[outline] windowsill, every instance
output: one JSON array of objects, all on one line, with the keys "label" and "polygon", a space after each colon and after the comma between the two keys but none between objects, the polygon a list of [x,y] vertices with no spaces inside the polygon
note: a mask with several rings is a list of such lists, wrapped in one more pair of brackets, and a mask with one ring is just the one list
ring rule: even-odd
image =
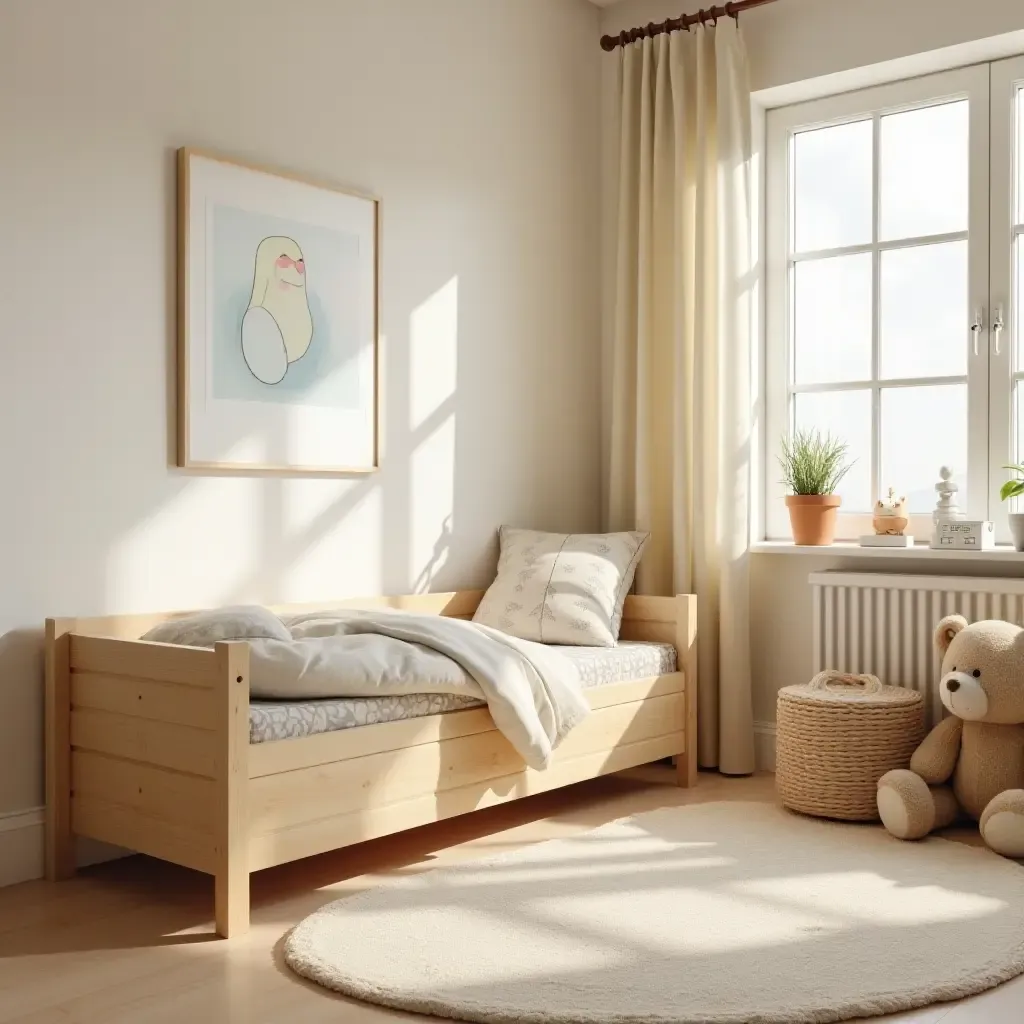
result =
[{"label": "windowsill", "polygon": [[982,551],[959,550],[947,551],[932,549],[926,544],[917,544],[910,548],[882,548],[862,547],[854,541],[839,541],[827,546],[814,546],[796,545],[791,541],[774,540],[754,542],[749,549],[754,553],[766,554],[877,559],[995,562],[1019,562],[1024,564],[1024,552],[1018,552],[1009,545],[998,545],[993,549]]}]

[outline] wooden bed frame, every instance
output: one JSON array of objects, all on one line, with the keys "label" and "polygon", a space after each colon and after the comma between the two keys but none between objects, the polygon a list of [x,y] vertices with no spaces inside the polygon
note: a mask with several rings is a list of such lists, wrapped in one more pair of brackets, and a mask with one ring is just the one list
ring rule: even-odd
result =
[{"label": "wooden bed frame", "polygon": [[[696,597],[626,597],[621,639],[672,642],[678,651],[678,672],[587,690],[594,712],[565,739],[545,771],[529,770],[496,728],[486,707],[249,745],[249,650],[246,642],[220,642],[211,650],[135,640],[154,625],[188,613],[46,620],[46,870],[48,879],[66,878],[75,871],[74,836],[92,837],[214,875],[216,932],[228,938],[248,929],[250,872],[675,755],[678,785],[693,786],[696,775]],[[343,607],[385,607],[464,618],[471,617],[483,594],[476,591],[389,598],[356,599],[274,609],[282,614]]]}]

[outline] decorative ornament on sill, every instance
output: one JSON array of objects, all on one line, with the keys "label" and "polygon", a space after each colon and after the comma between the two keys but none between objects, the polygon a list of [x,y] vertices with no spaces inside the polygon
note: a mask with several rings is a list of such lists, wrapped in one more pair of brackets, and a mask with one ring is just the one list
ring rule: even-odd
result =
[{"label": "decorative ornament on sill", "polygon": [[940,481],[934,486],[939,498],[932,517],[934,526],[930,548],[944,550],[988,550],[995,546],[994,529],[992,521],[968,520],[957,504],[956,498],[959,488],[954,480],[952,470],[944,465],[939,471]]},{"label": "decorative ornament on sill", "polygon": [[859,537],[859,545],[865,547],[886,547],[905,548],[914,546],[914,538],[905,534],[909,521],[906,496],[897,497],[895,489],[889,487],[887,498],[878,500],[875,505],[872,518],[873,534]]}]

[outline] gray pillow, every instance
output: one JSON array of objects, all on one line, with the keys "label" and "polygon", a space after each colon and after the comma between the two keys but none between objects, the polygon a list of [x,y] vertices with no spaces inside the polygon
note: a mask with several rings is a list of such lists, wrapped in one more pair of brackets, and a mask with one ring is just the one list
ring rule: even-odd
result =
[{"label": "gray pillow", "polygon": [[146,632],[140,639],[147,641],[197,647],[212,647],[216,642],[228,640],[263,639],[291,640],[291,634],[280,618],[267,609],[259,606],[234,606],[225,608],[201,612],[163,623]]},{"label": "gray pillow", "polygon": [[609,534],[557,534],[501,527],[497,577],[485,594],[472,620],[526,640],[552,644],[611,647],[617,644],[625,597],[631,587],[636,567],[649,535],[641,531]]}]

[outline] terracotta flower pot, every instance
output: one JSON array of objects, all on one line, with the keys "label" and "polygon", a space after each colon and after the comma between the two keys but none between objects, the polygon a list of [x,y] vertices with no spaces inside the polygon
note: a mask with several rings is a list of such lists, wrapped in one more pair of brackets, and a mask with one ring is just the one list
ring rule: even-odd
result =
[{"label": "terracotta flower pot", "polygon": [[841,498],[833,493],[823,495],[788,495],[785,499],[789,512],[794,543],[798,545],[817,546],[826,546],[833,543],[838,509],[841,504]]}]

